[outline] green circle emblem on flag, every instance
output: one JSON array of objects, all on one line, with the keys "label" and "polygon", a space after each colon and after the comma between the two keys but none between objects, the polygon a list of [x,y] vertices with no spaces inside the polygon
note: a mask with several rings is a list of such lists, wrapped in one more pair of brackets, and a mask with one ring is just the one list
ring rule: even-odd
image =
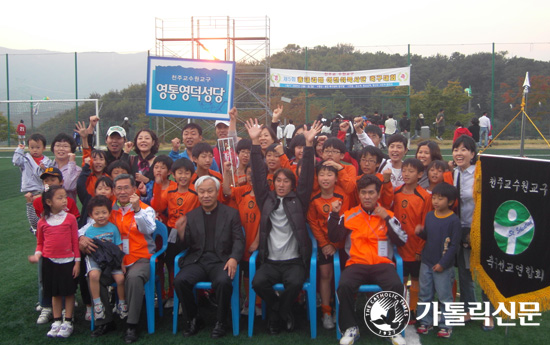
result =
[{"label": "green circle emblem on flag", "polygon": [[529,246],[533,239],[535,230],[535,223],[528,209],[520,202],[513,200],[509,200],[501,204],[496,211],[494,222],[494,236],[498,246],[504,253],[511,255],[518,255],[525,251]]}]

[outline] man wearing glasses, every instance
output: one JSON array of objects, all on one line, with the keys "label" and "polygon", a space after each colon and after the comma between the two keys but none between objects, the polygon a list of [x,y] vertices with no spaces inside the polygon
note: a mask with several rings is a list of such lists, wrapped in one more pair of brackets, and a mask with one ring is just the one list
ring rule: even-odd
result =
[{"label": "man wearing glasses", "polygon": [[[137,328],[140,316],[144,292],[144,285],[149,279],[149,260],[156,248],[152,235],[156,229],[155,220],[155,210],[142,202],[136,192],[135,180],[131,175],[121,174],[114,179],[114,193],[116,198],[109,221],[118,227],[121,237],[124,251],[123,270],[125,274],[126,301],[128,305],[127,329],[124,334],[125,343],[132,343],[138,340],[138,333]],[[105,308],[105,319],[96,320],[97,327],[92,333],[92,337],[97,337],[116,329],[111,308]],[[100,283],[100,290],[101,300],[104,305],[109,305],[107,288],[113,281],[102,276]],[[79,239],[80,250],[88,254],[97,248],[89,238],[82,235]]]}]

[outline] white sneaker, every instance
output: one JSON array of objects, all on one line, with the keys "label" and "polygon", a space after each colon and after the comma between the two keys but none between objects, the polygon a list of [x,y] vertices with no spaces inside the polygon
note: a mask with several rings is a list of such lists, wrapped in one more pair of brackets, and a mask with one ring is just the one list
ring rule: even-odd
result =
[{"label": "white sneaker", "polygon": [[128,315],[128,305],[125,303],[118,303],[117,308],[117,313],[118,313],[120,318],[123,319],[127,317]]},{"label": "white sneaker", "polygon": [[65,321],[64,321],[61,326],[57,334],[57,337],[66,338],[70,336],[73,332],[73,325],[71,322]]},{"label": "white sneaker", "polygon": [[397,334],[390,338],[390,339],[393,345],[406,345],[406,341],[404,337],[400,334]]},{"label": "white sneaker", "polygon": [[85,320],[87,321],[91,321],[91,318],[92,310],[91,306],[86,306]]},{"label": "white sneaker", "polygon": [[262,314],[262,308],[258,306],[255,306],[255,314],[256,316],[260,316],[261,318]]},{"label": "white sneaker", "polygon": [[355,341],[359,339],[360,335],[358,326],[354,326],[347,329],[344,334],[340,340],[340,345],[349,345],[354,344]]},{"label": "white sneaker", "polygon": [[35,306],[35,310],[38,312],[41,312],[43,308],[42,307],[40,304],[40,302],[37,302]]},{"label": "white sneaker", "polygon": [[94,305],[94,318],[97,320],[106,318],[105,317],[105,309],[103,304],[101,303],[97,303],[99,304]]},{"label": "white sneaker", "polygon": [[243,303],[243,306],[240,312],[241,316],[242,315],[248,316],[249,312],[248,314],[248,306],[245,306]]},{"label": "white sneaker", "polygon": [[48,337],[57,337],[58,334],[61,328],[62,323],[60,322],[62,321],[55,321],[52,325],[50,330],[47,334]]},{"label": "white sneaker", "polygon": [[169,298],[169,300],[168,298],[164,304],[164,308],[168,309],[173,308],[174,303],[173,302],[173,298]]},{"label": "white sneaker", "polygon": [[324,313],[323,312],[322,321],[323,327],[326,329],[334,329],[335,327],[334,319],[333,319],[332,315],[331,315]]},{"label": "white sneaker", "polygon": [[38,318],[36,323],[39,324],[45,324],[49,322],[53,317],[52,310],[52,308],[42,308],[40,316]]}]

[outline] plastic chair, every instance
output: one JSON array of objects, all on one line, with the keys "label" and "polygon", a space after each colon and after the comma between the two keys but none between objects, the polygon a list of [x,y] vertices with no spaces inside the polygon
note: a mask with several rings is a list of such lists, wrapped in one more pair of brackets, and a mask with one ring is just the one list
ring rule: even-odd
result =
[{"label": "plastic chair", "polygon": [[[239,288],[240,270],[240,266],[239,264],[232,282],[231,309],[233,336],[239,336],[240,320],[240,292]],[[176,334],[178,325],[179,299],[176,293],[174,293],[173,302],[174,302],[173,311],[173,333]],[[196,298],[196,290],[198,289],[207,290],[212,289],[212,282],[199,282],[195,284],[193,291]],[[187,254],[187,250],[184,250],[175,257],[174,266],[174,276],[176,276],[180,270],[179,263],[179,259]]]},{"label": "plastic chair", "polygon": [[[168,244],[167,239],[168,238],[166,225],[155,219],[156,229],[152,236],[154,242],[157,236],[161,236],[162,240],[162,248],[150,257],[150,277],[148,281],[144,286],[144,290],[146,302],[147,321],[149,334],[153,334],[155,330],[155,313],[154,309],[155,299],[155,285],[157,289],[159,312],[159,316],[163,317],[162,298],[160,287],[160,280],[165,277],[157,277],[156,272],[156,261],[159,256],[166,251],[167,245]],[[94,330],[95,326],[93,310],[92,309],[91,322],[91,330]],[[112,285],[116,287],[116,284]]]},{"label": "plastic chair", "polygon": [[[334,270],[335,292],[337,291],[341,274],[340,267],[340,262],[339,253],[337,250],[334,255],[334,259],[333,262],[334,266]],[[397,251],[396,247],[394,245],[393,250],[393,254],[396,265],[397,273],[402,283],[403,283],[403,261]],[[382,291],[381,286],[374,284],[367,284],[359,286],[359,292],[377,292]],[[339,302],[338,298],[335,298],[336,320],[336,332],[338,341],[342,335],[339,328]]]},{"label": "plastic chair", "polygon": [[[311,338],[315,340],[317,333],[317,323],[316,300],[317,267],[317,242],[312,233],[308,224],[306,224],[309,237],[312,242],[312,255],[310,261],[310,272],[309,276],[304,283],[302,290],[306,291],[307,299],[307,306],[308,316],[310,323],[310,328]],[[248,336],[252,337],[253,333],[255,313],[255,309],[256,293],[252,286],[252,282],[256,272],[256,261],[258,254],[257,249],[250,258],[249,263],[249,302],[248,325]],[[284,287],[282,283],[278,283],[273,286],[274,291],[284,291]],[[266,315],[265,304],[262,301],[263,309],[262,317],[264,320]]]}]

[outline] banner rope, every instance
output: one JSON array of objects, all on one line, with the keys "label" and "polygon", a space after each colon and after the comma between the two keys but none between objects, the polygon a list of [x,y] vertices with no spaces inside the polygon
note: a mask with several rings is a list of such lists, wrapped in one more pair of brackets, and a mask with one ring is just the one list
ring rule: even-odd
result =
[{"label": "banner rope", "polygon": [[[528,115],[525,111],[525,96],[523,96],[522,99],[521,108],[520,110],[508,123],[494,138],[491,142],[494,142],[514,121],[520,114],[524,114],[529,121],[533,126],[549,147],[550,147],[550,143],[548,141]],[[479,154],[481,154],[490,146],[487,146],[479,151]]]}]

